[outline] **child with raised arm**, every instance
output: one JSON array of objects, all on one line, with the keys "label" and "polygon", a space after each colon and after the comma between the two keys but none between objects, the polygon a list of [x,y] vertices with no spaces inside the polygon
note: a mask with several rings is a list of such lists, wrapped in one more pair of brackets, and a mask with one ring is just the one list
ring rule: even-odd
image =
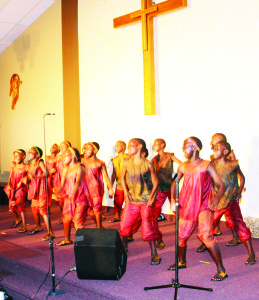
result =
[{"label": "child with raised arm", "polygon": [[[212,164],[216,169],[218,174],[219,174],[225,185],[225,190],[224,194],[220,199],[217,205],[214,215],[214,229],[219,222],[223,214],[225,214],[227,220],[231,219],[231,225],[233,222],[235,232],[237,233],[239,238],[245,245],[248,251],[248,256],[245,265],[251,265],[256,264],[257,258],[254,252],[252,244],[251,233],[249,229],[244,222],[238,202],[241,197],[241,194],[244,186],[245,180],[244,176],[241,170],[237,160],[229,160],[228,156],[231,152],[231,147],[229,143],[221,141],[216,144],[213,150],[213,158]],[[240,179],[240,186],[235,175],[238,174]],[[214,186],[214,191],[216,195],[218,192],[217,186]]]},{"label": "child with raised arm", "polygon": [[[179,160],[172,154],[164,151],[166,144],[165,140],[161,139],[155,139],[153,145],[153,151],[159,153],[150,161],[152,161],[159,181],[157,195],[154,207],[154,218],[157,223],[157,219],[160,215],[162,210],[162,206],[168,197],[170,204],[171,202],[171,186],[173,181],[172,176],[174,171],[173,166],[174,161],[179,164],[182,162]],[[165,245],[162,239],[162,233],[163,232],[159,231],[159,238],[156,246],[158,250],[162,250],[165,246]],[[158,228],[158,223],[157,226]]]},{"label": "child with raised arm", "polygon": [[48,189],[46,185],[46,176],[47,176],[44,162],[41,158],[44,151],[38,147],[35,146],[29,149],[28,155],[28,159],[29,163],[27,165],[27,175],[29,183],[28,194],[27,198],[31,201],[31,207],[36,226],[29,233],[29,235],[32,235],[42,231],[40,219],[40,215],[43,217],[48,233],[40,240],[45,241],[51,238],[56,238],[52,230],[51,223],[48,218],[47,195]]},{"label": "child with raised arm", "polygon": [[[137,138],[129,140],[128,148],[129,158],[125,159],[121,179],[125,197],[125,206],[122,215],[120,227],[120,233],[124,246],[127,252],[127,239],[133,232],[136,223],[142,223],[142,239],[149,242],[151,250],[151,265],[159,265],[161,260],[158,256],[156,246],[156,241],[159,237],[158,232],[153,216],[153,206],[155,201],[157,186],[158,188],[158,181],[155,170],[152,163],[145,159],[142,154],[143,150],[146,148],[146,144],[144,140]],[[139,222],[139,216],[141,216],[141,222]]]},{"label": "child with raised arm", "polygon": [[118,155],[112,159],[113,169],[111,180],[112,184],[113,185],[116,179],[116,188],[114,198],[114,207],[115,217],[113,217],[108,223],[112,223],[120,221],[120,215],[122,210],[122,206],[124,201],[124,192],[121,183],[121,175],[125,158],[129,157],[129,155],[125,153],[126,147],[126,146],[125,142],[121,141],[117,141],[115,145],[115,151]]},{"label": "child with raised arm", "polygon": [[73,222],[76,229],[81,228],[85,228],[83,224],[85,221],[87,215],[88,203],[88,199],[87,197],[88,193],[86,185],[85,176],[84,166],[80,162],[81,160],[79,151],[75,148],[69,148],[64,154],[64,166],[62,174],[60,191],[64,190],[63,191],[64,204],[63,211],[63,219],[64,233],[65,239],[55,245],[58,246],[65,246],[73,243],[70,237],[71,231],[71,226]]},{"label": "child with raised arm", "polygon": [[53,193],[55,177],[57,172],[57,166],[59,149],[59,145],[55,143],[52,146],[50,149],[50,155],[48,156],[46,156],[46,166],[49,174],[47,182],[48,182],[48,185],[50,197],[50,202],[52,199],[52,197],[55,197]]},{"label": "child with raised arm", "polygon": [[[26,155],[25,151],[23,149],[19,149],[13,152],[14,160],[11,165],[11,169],[10,174],[8,179],[8,183],[4,190],[9,198],[9,210],[15,218],[15,222],[13,223],[12,228],[16,228],[22,221],[22,228],[17,230],[18,233],[23,233],[28,231],[26,225],[25,203],[25,199],[27,194],[27,174],[26,165],[24,162]],[[19,218],[18,210],[21,216]]]},{"label": "child with raised arm", "polygon": [[[202,148],[202,143],[197,137],[188,137],[183,144],[183,153],[187,161],[181,164],[178,168],[177,172],[179,180],[183,177],[184,179],[179,198],[179,269],[186,268],[186,259],[187,241],[198,223],[198,237],[206,246],[217,267],[217,274],[210,280],[215,281],[221,281],[228,277],[227,273],[223,265],[220,249],[212,233],[213,221],[213,212],[224,192],[225,186],[220,177],[217,173],[215,167],[208,161],[206,161],[200,158],[199,153]],[[212,179],[218,188],[218,193],[213,199],[211,193],[212,187]],[[175,182],[172,185],[172,199],[175,199]],[[173,271],[175,270],[175,263],[168,268],[168,270]]]},{"label": "child with raised arm", "polygon": [[[60,151],[58,155],[57,162],[57,169],[53,183],[54,187],[54,193],[55,201],[56,199],[59,203],[60,210],[62,215],[63,205],[64,205],[64,200],[60,191],[61,182],[61,178],[64,166],[64,153],[69,149],[67,148],[71,147],[71,143],[67,141],[64,141],[60,143]],[[62,224],[62,217],[61,215],[60,221],[59,219],[58,224]]]},{"label": "child with raised arm", "polygon": [[94,213],[96,220],[96,224],[97,228],[103,228],[102,223],[102,202],[104,194],[104,183],[103,179],[104,179],[108,189],[110,198],[114,196],[114,193],[110,179],[109,179],[105,163],[99,159],[96,156],[100,148],[99,144],[95,142],[89,142],[84,145],[82,150],[84,155],[82,159],[82,163],[85,167],[85,174],[86,182],[90,198],[92,202],[91,207],[92,205]]}]

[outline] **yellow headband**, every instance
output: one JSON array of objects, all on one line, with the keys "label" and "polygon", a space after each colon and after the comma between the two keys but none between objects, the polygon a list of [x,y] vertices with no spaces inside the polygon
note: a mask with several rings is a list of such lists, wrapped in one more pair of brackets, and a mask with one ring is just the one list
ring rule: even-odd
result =
[{"label": "yellow headband", "polygon": [[187,138],[188,143],[189,141],[200,153],[200,148],[198,146],[196,142],[193,138],[189,137],[190,138]]},{"label": "yellow headband", "polygon": [[69,143],[66,141],[61,142],[64,143],[69,147],[71,147]]},{"label": "yellow headband", "polygon": [[86,143],[92,146],[92,147],[98,151],[97,147],[91,142]]}]

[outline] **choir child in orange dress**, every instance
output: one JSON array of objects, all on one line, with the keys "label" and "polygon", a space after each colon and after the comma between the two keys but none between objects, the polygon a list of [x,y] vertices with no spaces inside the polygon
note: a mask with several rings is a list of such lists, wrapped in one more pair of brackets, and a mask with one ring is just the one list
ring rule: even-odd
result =
[{"label": "choir child in orange dress", "polygon": [[55,198],[55,196],[53,193],[55,177],[56,176],[57,168],[58,156],[57,156],[59,152],[59,145],[55,143],[52,146],[50,149],[50,153],[52,153],[48,156],[46,156],[46,166],[49,174],[47,182],[48,182],[48,186],[50,198],[49,197],[50,204],[51,206],[51,202],[52,198]]}]

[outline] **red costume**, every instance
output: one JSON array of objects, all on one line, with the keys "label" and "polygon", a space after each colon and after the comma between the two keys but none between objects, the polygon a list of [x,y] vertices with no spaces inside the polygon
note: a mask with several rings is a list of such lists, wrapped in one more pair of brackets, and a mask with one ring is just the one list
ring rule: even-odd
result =
[{"label": "red costume", "polygon": [[88,192],[85,178],[83,178],[79,187],[74,197],[72,198],[71,194],[74,188],[76,181],[77,174],[73,174],[73,175],[66,177],[64,185],[63,194],[64,203],[63,212],[63,223],[65,227],[70,227],[73,222],[76,229],[79,228],[84,228],[83,222],[84,224],[87,214],[87,210],[89,206],[88,197]]},{"label": "red costume", "polygon": [[54,187],[54,183],[56,175],[57,172],[53,174],[53,173],[49,172],[53,169],[56,169],[57,167],[57,161],[49,161],[51,162],[46,162],[46,166],[49,173],[48,179],[47,180],[48,186],[50,197],[50,203],[51,201]]},{"label": "red costume", "polygon": [[82,162],[85,166],[85,175],[86,183],[90,198],[91,203],[91,207],[93,207],[94,211],[94,213],[98,214],[102,214],[102,203],[104,192],[104,184],[103,180],[102,167],[104,163],[103,161],[101,165],[93,168],[89,168],[89,167],[83,160]]},{"label": "red costume", "polygon": [[[27,195],[28,200],[31,200],[31,206],[33,215],[34,214],[39,214],[43,215],[47,214],[47,195],[46,183],[46,179],[45,177],[39,178],[32,177],[29,182],[28,197]],[[38,163],[35,167],[31,163],[27,164],[27,169],[28,175],[35,176],[45,174],[39,165],[39,160]],[[51,198],[49,197],[48,197],[49,200]]]},{"label": "red costume", "polygon": [[210,161],[201,160],[196,166],[185,164],[183,166],[184,181],[179,196],[179,246],[184,247],[187,241],[197,224],[198,222],[198,236],[203,243],[209,248],[215,244],[215,240],[212,233],[213,219],[213,213],[208,208],[211,198],[212,181],[211,178],[207,172],[207,168],[210,163]]},{"label": "red costume", "polygon": [[[18,165],[14,162],[13,162],[11,167],[11,171],[10,184],[5,187],[4,190],[7,195],[9,199],[9,210],[11,213],[17,210],[17,208],[19,212],[23,212],[25,209],[25,200],[27,193],[27,185],[22,182],[22,179],[26,177],[27,175],[26,165]],[[12,189],[8,189],[9,186]]]},{"label": "red costume", "polygon": [[57,162],[57,166],[56,164],[57,170],[55,174],[53,182],[54,188],[54,193],[59,202],[59,205],[62,206],[63,206],[64,202],[64,200],[62,196],[62,193],[58,191],[61,185],[61,178],[64,166],[64,162],[63,159],[58,158],[60,159]]}]

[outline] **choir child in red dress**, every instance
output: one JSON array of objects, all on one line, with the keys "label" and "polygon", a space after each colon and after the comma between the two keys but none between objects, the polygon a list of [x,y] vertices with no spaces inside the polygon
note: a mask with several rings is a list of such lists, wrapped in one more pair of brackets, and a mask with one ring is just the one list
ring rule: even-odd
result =
[{"label": "choir child in red dress", "polygon": [[[217,272],[211,280],[214,281],[221,281],[228,277],[227,273],[223,265],[221,254],[218,244],[215,239],[212,232],[213,224],[213,212],[224,192],[225,185],[218,174],[215,168],[211,163],[200,158],[199,153],[202,148],[202,143],[197,137],[188,137],[183,144],[183,152],[187,161],[181,164],[178,168],[177,172],[179,180],[183,177],[184,181],[179,196],[179,263],[178,265],[179,269],[186,268],[186,259],[187,241],[196,226],[198,225],[198,237],[206,246],[217,267]],[[219,190],[216,196],[212,198],[212,180]],[[172,204],[175,197],[175,181],[172,185]],[[173,271],[175,270],[175,263],[168,268],[168,270]]]},{"label": "choir child in red dress", "polygon": [[69,148],[64,154],[64,166],[62,174],[60,191],[62,191],[64,200],[63,215],[64,237],[65,235],[65,239],[55,245],[58,246],[65,246],[73,243],[70,236],[71,232],[71,226],[73,222],[76,229],[81,228],[85,228],[84,224],[87,214],[87,210],[89,206],[88,197],[88,193],[86,184],[84,166],[80,162],[81,160],[79,151],[75,148]]},{"label": "choir child in red dress", "polygon": [[39,147],[34,146],[29,150],[27,158],[29,162],[27,165],[27,176],[29,185],[27,198],[31,201],[31,207],[36,226],[29,232],[29,235],[35,234],[42,231],[40,219],[40,214],[43,218],[47,228],[48,234],[44,236],[41,240],[44,241],[55,238],[55,236],[52,230],[51,223],[50,219],[48,218],[47,195],[48,189],[46,185],[46,175],[47,177],[44,161],[41,159],[43,152]]},{"label": "choir child in red dress", "polygon": [[55,143],[52,146],[50,149],[50,153],[52,153],[48,156],[46,156],[46,166],[49,174],[47,182],[48,182],[48,186],[50,197],[49,201],[51,202],[52,198],[56,198],[55,197],[53,193],[55,177],[57,172],[57,165],[59,149],[59,145]]},{"label": "choir child in red dress", "polygon": [[[24,162],[26,155],[25,151],[23,149],[19,149],[13,152],[14,160],[11,165],[11,169],[10,174],[8,179],[8,183],[4,190],[9,198],[9,210],[15,218],[15,222],[13,223],[12,228],[16,228],[22,221],[22,228],[17,230],[18,233],[23,233],[28,231],[26,225],[25,201],[27,194],[27,174],[26,165]],[[18,215],[18,210],[21,216]]]},{"label": "choir child in red dress", "polygon": [[104,179],[108,189],[109,193],[109,197],[113,197],[114,193],[110,179],[109,179],[105,163],[96,157],[100,147],[98,143],[94,142],[89,142],[83,145],[83,153],[84,157],[82,158],[82,162],[85,167],[85,174],[86,182],[90,198],[92,203],[91,204],[96,220],[97,228],[103,228],[102,223],[102,202],[104,194],[104,183],[103,179]]}]

